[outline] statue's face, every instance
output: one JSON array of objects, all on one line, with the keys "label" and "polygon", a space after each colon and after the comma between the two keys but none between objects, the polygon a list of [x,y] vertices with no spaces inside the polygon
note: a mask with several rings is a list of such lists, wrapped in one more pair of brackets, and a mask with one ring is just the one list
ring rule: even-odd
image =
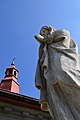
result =
[{"label": "statue's face", "polygon": [[52,33],[53,31],[45,29],[46,28],[42,28],[40,32],[40,36],[41,35],[45,38],[51,38],[52,37]]},{"label": "statue's face", "polygon": [[40,33],[43,37],[47,37],[49,32],[49,31],[43,28],[40,32]]}]

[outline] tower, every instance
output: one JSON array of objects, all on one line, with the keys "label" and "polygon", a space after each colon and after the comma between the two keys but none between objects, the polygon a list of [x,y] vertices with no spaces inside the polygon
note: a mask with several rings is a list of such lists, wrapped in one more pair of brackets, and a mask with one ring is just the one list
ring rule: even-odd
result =
[{"label": "tower", "polygon": [[5,76],[2,80],[0,84],[0,88],[11,92],[19,93],[19,83],[17,82],[18,76],[18,71],[15,66],[14,63],[14,58],[9,68],[7,68],[5,72]]}]

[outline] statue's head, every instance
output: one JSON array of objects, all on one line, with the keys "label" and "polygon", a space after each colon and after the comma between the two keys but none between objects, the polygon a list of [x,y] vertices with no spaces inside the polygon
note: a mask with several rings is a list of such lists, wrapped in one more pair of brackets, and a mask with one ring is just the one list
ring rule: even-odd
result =
[{"label": "statue's head", "polygon": [[55,29],[50,26],[43,26],[40,31],[40,34],[37,34],[34,36],[36,40],[38,40],[41,44],[42,42],[51,41],[52,40],[54,35],[53,36],[54,31],[57,31]]},{"label": "statue's head", "polygon": [[45,36],[43,37],[48,37],[52,35],[52,34],[55,30],[53,27],[49,26],[43,26],[40,31],[40,35]]}]

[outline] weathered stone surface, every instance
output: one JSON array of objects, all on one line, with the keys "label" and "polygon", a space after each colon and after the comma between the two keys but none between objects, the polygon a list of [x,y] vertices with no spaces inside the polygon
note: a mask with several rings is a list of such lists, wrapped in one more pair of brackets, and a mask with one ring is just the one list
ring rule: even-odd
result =
[{"label": "weathered stone surface", "polygon": [[54,120],[80,120],[80,58],[78,54],[78,51],[76,43],[73,41],[70,35],[70,32],[64,29],[56,30],[54,29],[50,26],[43,26],[40,31],[40,34],[35,35],[35,37],[40,44],[39,53],[39,58],[36,71],[36,76],[35,83],[37,88],[40,89],[40,101],[42,110],[47,111],[49,111],[53,119]]}]

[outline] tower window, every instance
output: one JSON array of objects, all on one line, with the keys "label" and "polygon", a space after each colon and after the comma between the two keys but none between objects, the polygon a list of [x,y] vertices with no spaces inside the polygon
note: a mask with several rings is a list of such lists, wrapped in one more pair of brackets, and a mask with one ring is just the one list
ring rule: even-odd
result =
[{"label": "tower window", "polygon": [[12,74],[12,70],[9,70],[9,74],[11,75]]},{"label": "tower window", "polygon": [[16,71],[14,71],[14,75],[16,76]]}]

